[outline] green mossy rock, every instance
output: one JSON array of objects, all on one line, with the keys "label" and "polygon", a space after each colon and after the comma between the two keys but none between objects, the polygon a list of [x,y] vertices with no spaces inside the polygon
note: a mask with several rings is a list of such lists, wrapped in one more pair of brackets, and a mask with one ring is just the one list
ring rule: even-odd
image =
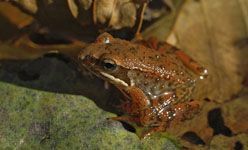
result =
[{"label": "green mossy rock", "polygon": [[105,119],[116,115],[105,111],[104,111],[96,106],[94,102],[82,96],[78,96],[39,91],[14,85],[8,83],[0,82],[0,122],[0,147],[4,149],[84,149],[177,149],[177,147],[172,141],[167,139],[164,137],[153,137],[149,139],[141,140],[133,133],[126,131],[119,122]]}]

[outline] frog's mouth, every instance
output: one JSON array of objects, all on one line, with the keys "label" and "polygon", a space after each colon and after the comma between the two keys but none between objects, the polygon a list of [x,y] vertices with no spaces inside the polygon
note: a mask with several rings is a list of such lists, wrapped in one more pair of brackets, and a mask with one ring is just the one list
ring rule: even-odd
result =
[{"label": "frog's mouth", "polygon": [[111,83],[115,85],[121,85],[127,87],[129,86],[128,83],[127,83],[124,81],[118,78],[114,77],[114,76],[109,74],[105,72],[100,72],[101,74],[102,75],[107,78],[111,80],[109,81],[113,81]]}]

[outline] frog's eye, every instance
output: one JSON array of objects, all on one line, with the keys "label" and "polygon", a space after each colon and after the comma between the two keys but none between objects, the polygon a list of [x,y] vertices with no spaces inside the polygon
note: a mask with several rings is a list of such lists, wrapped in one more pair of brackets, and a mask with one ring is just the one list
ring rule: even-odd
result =
[{"label": "frog's eye", "polygon": [[102,62],[103,68],[106,70],[110,70],[111,71],[115,70],[117,66],[115,62],[116,61],[114,61],[111,59],[104,59]]}]

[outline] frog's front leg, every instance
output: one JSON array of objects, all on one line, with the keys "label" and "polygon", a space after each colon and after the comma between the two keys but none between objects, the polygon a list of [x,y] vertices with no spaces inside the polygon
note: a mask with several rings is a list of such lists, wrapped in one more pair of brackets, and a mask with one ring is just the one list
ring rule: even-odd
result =
[{"label": "frog's front leg", "polygon": [[140,115],[141,111],[148,107],[150,104],[150,102],[146,96],[141,89],[140,89],[136,87],[128,87],[128,88],[123,91],[123,90],[121,91],[126,93],[125,96],[126,94],[127,101],[121,104],[120,106],[126,114],[131,115],[129,116],[124,116],[109,118],[111,119],[121,121],[135,122],[138,123],[140,122]]},{"label": "frog's front leg", "polygon": [[126,90],[130,96],[131,103],[137,106],[137,109],[141,110],[149,106],[150,105],[150,101],[145,94],[141,89],[137,87],[131,86],[130,88],[129,86],[127,90]]},{"label": "frog's front leg", "polygon": [[124,90],[120,89],[125,96],[126,98],[126,102],[124,102],[119,106],[128,114],[137,114],[142,110],[149,106],[150,105],[150,101],[149,100],[142,90],[137,87],[131,86],[132,87],[128,87]]}]

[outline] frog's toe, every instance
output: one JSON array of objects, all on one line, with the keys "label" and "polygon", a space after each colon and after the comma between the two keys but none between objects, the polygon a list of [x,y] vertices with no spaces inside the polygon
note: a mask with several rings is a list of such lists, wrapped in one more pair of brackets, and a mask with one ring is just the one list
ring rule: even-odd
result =
[{"label": "frog's toe", "polygon": [[108,118],[106,119],[112,120],[121,121],[130,122],[134,122],[138,123],[139,122],[139,118],[128,116],[119,116],[115,117]]}]

